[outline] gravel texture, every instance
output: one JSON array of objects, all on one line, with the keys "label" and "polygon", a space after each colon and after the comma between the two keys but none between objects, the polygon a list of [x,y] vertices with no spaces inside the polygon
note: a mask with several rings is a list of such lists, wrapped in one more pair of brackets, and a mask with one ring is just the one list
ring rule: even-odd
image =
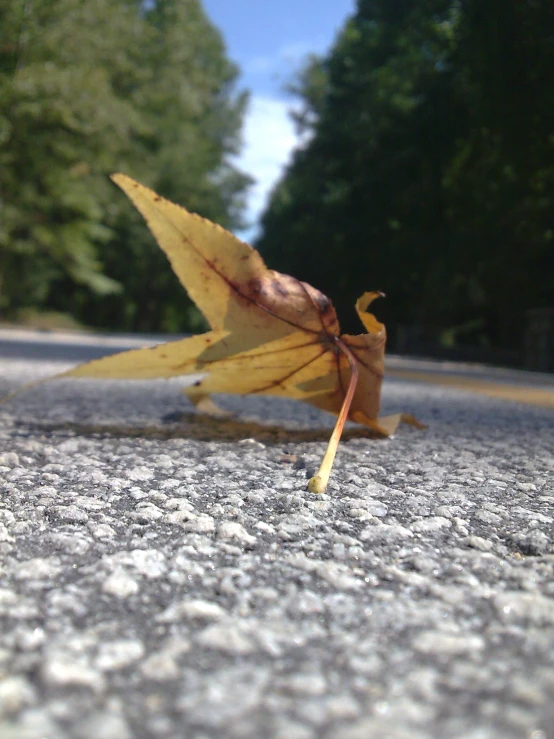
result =
[{"label": "gravel texture", "polygon": [[[303,405],[265,398],[223,398],[221,403],[241,416],[217,421],[196,416],[175,383],[56,382],[28,391],[0,409],[0,739],[210,739],[427,739],[437,737],[550,739],[554,717],[554,412],[444,389],[390,380],[384,388],[385,411],[406,410],[430,425],[426,432],[402,428],[393,440],[373,441],[358,427],[349,428],[339,450],[327,495],[311,496],[305,489],[322,456],[333,419]],[[0,393],[33,375],[63,369],[63,363],[32,363],[11,358],[1,361]]]}]

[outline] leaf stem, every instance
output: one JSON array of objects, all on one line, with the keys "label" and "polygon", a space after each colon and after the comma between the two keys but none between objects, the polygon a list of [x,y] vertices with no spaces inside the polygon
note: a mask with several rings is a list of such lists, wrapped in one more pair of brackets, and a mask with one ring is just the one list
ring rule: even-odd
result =
[{"label": "leaf stem", "polygon": [[359,371],[355,357],[346,345],[339,337],[335,337],[334,341],[339,348],[346,356],[350,365],[351,375],[349,384],[336,423],[329,441],[328,446],[320,467],[316,475],[309,480],[308,485],[308,490],[313,493],[320,494],[325,492],[345,422],[347,420],[359,377]]}]

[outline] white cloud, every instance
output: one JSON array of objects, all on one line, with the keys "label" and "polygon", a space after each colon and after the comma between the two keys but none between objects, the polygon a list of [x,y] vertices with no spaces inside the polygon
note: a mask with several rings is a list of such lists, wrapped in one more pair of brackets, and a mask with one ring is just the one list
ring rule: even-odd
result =
[{"label": "white cloud", "polygon": [[[290,104],[286,101],[266,96],[255,96],[251,98],[243,132],[244,146],[243,151],[237,162],[241,169],[254,177],[256,182],[250,191],[247,216],[249,222],[255,225],[265,205],[270,191],[280,177],[297,143],[297,139],[293,124],[288,115]],[[252,237],[254,229],[250,229],[241,236]]]},{"label": "white cloud", "polygon": [[275,54],[271,55],[256,56],[248,60],[243,66],[243,73],[255,75],[267,75],[268,73],[279,74],[291,74],[305,57],[312,53],[318,53],[324,48],[324,44],[315,41],[284,45]]},{"label": "white cloud", "polygon": [[247,73],[255,75],[265,75],[272,70],[275,65],[275,59],[269,56],[257,56],[247,61],[243,66],[243,73]]}]

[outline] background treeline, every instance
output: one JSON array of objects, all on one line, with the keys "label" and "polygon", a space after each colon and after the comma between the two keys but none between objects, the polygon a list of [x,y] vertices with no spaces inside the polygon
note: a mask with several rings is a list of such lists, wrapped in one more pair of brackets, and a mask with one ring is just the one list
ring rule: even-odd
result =
[{"label": "background treeline", "polygon": [[357,328],[352,303],[366,289],[381,289],[388,297],[376,308],[394,339],[399,325],[417,324],[446,343],[466,343],[519,348],[524,334],[525,310],[554,304],[554,2],[550,0],[359,0],[357,9],[326,59],[311,58],[292,88],[299,98],[295,121],[309,143],[297,151],[264,216],[258,246],[272,265],[308,280],[332,296],[346,328]]},{"label": "background treeline", "polygon": [[175,330],[192,327],[195,314],[141,220],[106,176],[119,169],[227,227],[237,227],[249,178],[232,166],[232,155],[238,151],[240,129],[246,98],[233,87],[239,70],[228,60],[220,34],[208,21],[198,0],[2,0],[0,7],[0,319],[10,319],[30,308],[68,313],[87,325],[134,330]]},{"label": "background treeline", "polygon": [[[377,309],[394,342],[400,325],[417,325],[448,342],[511,347],[521,345],[526,309],[554,305],[554,2],[550,0],[361,0],[326,58],[309,58],[291,87],[297,101],[294,116],[303,142],[271,197],[257,244],[271,266],[314,283],[333,298],[345,329],[358,330],[352,303],[366,289],[382,289],[388,296]],[[69,313],[86,325],[140,331],[196,330],[202,325],[137,214],[106,177],[121,169],[170,198],[230,228],[239,226],[249,178],[233,166],[247,97],[236,88],[238,69],[229,61],[219,33],[207,19],[198,0],[5,0],[0,3],[0,320],[17,318],[25,308]]]}]

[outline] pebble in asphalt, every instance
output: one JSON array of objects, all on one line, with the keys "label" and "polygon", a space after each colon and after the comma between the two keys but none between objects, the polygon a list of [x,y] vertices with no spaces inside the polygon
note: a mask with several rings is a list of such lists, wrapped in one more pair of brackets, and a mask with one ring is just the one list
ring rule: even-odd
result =
[{"label": "pebble in asphalt", "polygon": [[[406,409],[430,425],[426,432],[402,428],[394,439],[376,442],[352,428],[340,447],[327,495],[307,494],[306,483],[322,456],[332,419],[302,405],[264,398],[223,398],[227,408],[241,413],[240,421],[210,422],[192,418],[189,405],[174,383],[59,382],[32,390],[0,408],[0,739],[123,739],[228,737],[232,739],[427,739],[436,737],[549,739],[554,718],[554,413],[450,390],[390,380],[385,387],[385,412]],[[0,392],[25,379],[26,363],[4,360]],[[42,365],[45,375],[62,367]]]}]

